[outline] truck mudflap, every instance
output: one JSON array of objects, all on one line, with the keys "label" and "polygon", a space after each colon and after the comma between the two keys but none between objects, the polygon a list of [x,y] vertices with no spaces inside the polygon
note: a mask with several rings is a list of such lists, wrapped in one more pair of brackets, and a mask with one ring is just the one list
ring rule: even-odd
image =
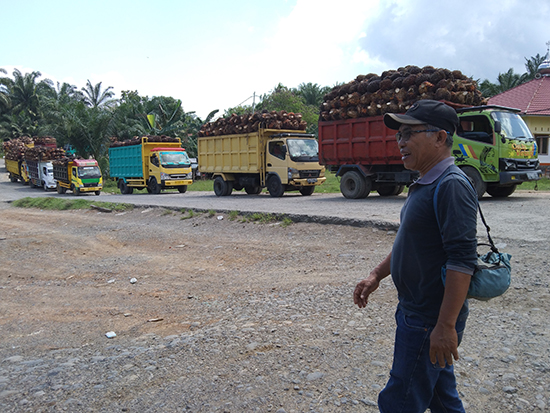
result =
[{"label": "truck mudflap", "polygon": [[540,180],[542,176],[542,170],[532,170],[530,171],[510,171],[500,172],[500,184],[503,185],[513,183],[520,183],[524,182]]},{"label": "truck mudflap", "polygon": [[193,181],[191,180],[162,180],[161,183],[162,187],[168,188],[172,187],[176,187],[192,185]]},{"label": "truck mudflap", "polygon": [[292,180],[287,184],[298,187],[305,186],[309,186],[320,185],[326,181],[326,177],[320,177],[316,178],[311,178],[295,179]]}]

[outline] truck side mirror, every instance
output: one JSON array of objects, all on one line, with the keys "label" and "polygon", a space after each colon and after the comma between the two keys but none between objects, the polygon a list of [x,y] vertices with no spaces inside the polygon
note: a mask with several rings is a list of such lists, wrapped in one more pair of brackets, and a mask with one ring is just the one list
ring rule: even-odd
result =
[{"label": "truck side mirror", "polygon": [[494,131],[499,134],[500,134],[502,129],[501,125],[501,122],[499,121],[495,121],[494,124]]},{"label": "truck side mirror", "polygon": [[285,156],[286,156],[288,150],[286,145],[284,143],[281,147],[282,154]]}]

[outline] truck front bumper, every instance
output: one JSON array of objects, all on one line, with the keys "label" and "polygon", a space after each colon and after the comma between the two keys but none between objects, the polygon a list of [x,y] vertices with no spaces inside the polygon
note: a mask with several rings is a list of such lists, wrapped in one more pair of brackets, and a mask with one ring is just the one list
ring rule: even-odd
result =
[{"label": "truck front bumper", "polygon": [[542,176],[542,170],[532,170],[528,171],[510,171],[500,172],[500,185],[511,184],[518,184],[524,182],[540,180]]},{"label": "truck front bumper", "polygon": [[317,178],[310,178],[296,179],[292,179],[288,184],[296,187],[309,186],[320,185],[326,181],[326,177],[321,177]]},{"label": "truck front bumper", "polygon": [[165,180],[161,181],[162,188],[163,187],[167,188],[174,187],[187,186],[192,184],[194,180],[191,179],[187,180]]},{"label": "truck front bumper", "polygon": [[102,187],[100,186],[98,187],[81,187],[79,188],[80,192],[84,193],[85,192],[92,192],[101,191],[102,189]]}]

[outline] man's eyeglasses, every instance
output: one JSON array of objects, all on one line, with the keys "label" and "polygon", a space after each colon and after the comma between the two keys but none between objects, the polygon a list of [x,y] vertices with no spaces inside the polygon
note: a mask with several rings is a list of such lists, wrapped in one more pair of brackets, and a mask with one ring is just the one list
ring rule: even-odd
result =
[{"label": "man's eyeglasses", "polygon": [[398,142],[402,140],[406,142],[407,141],[414,135],[419,133],[426,132],[436,132],[440,130],[441,129],[426,129],[424,130],[406,130],[402,132],[397,132],[395,136],[396,136],[396,139]]}]

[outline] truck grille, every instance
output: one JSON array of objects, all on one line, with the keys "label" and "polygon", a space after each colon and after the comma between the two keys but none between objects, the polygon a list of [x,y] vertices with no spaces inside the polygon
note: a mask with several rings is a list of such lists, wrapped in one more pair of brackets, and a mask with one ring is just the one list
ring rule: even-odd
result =
[{"label": "truck grille", "polygon": [[314,178],[318,178],[320,174],[320,170],[301,170],[303,171],[299,171],[300,180],[301,179]]}]

